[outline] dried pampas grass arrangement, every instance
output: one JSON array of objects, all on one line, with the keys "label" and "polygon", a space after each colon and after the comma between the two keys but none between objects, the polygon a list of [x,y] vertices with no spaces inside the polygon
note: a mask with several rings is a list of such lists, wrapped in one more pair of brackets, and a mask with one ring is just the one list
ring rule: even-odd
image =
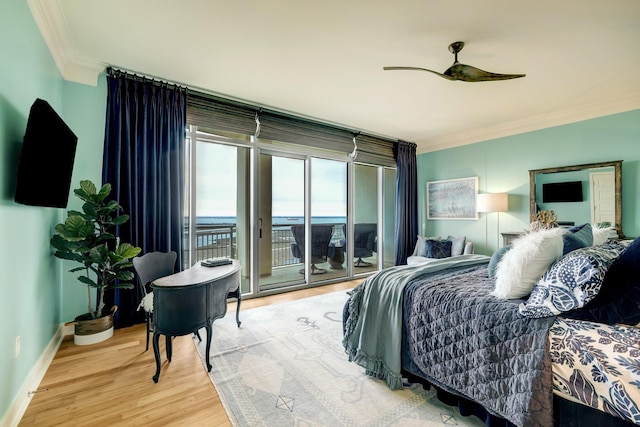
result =
[{"label": "dried pampas grass arrangement", "polygon": [[553,210],[539,210],[536,215],[532,215],[531,220],[528,231],[531,232],[542,230],[550,229],[558,227],[557,216]]}]

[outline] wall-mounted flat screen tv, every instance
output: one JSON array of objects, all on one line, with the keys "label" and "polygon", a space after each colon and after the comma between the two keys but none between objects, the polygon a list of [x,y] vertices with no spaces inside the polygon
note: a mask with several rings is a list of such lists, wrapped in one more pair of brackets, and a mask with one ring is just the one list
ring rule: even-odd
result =
[{"label": "wall-mounted flat screen tv", "polygon": [[46,100],[36,99],[32,105],[29,114],[18,167],[15,202],[27,205],[65,208],[67,205],[74,162],[77,142],[76,136]]},{"label": "wall-mounted flat screen tv", "polygon": [[543,203],[564,202],[583,202],[582,181],[571,181],[569,182],[545,183],[542,188],[543,198]]}]

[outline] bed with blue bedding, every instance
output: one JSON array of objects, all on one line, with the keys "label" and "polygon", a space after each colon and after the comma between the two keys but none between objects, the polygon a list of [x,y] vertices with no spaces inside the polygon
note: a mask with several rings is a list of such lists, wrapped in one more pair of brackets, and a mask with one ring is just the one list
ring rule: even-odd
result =
[{"label": "bed with blue bedding", "polygon": [[[635,311],[640,316],[640,297],[635,304],[630,297],[640,285],[640,278],[631,279],[627,272],[630,267],[637,274],[640,242],[635,241],[627,249],[616,248],[615,260],[610,262],[614,277],[602,283],[604,298],[590,298],[588,303],[580,308],[550,315],[526,298],[502,299],[492,295],[497,280],[489,274],[489,256],[473,255],[444,259],[421,265],[392,267],[371,276],[354,289],[344,311],[344,346],[350,360],[362,366],[368,375],[384,380],[391,389],[399,389],[409,382],[420,382],[426,386],[433,386],[447,403],[458,404],[463,414],[476,414],[489,425],[543,426],[560,425],[640,425],[640,329],[619,324],[636,320],[625,311]],[[603,311],[607,313],[609,324],[601,323]],[[617,316],[611,316],[611,310],[618,310]],[[582,336],[588,332],[595,336]]]}]

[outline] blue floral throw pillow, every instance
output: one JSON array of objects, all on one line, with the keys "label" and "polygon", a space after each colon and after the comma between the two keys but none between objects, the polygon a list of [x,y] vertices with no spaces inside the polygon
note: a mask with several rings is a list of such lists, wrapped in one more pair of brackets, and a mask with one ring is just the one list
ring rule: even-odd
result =
[{"label": "blue floral throw pillow", "polygon": [[600,245],[574,250],[555,262],[535,285],[526,303],[520,304],[519,311],[523,316],[534,318],[547,317],[580,308],[590,301],[598,294],[607,270],[623,251],[625,246],[616,241],[609,241]]},{"label": "blue floral throw pillow", "polygon": [[448,240],[443,240],[439,241],[433,240],[426,240],[425,245],[425,256],[429,258],[438,258],[438,259],[451,257],[452,241]]},{"label": "blue floral throw pillow", "polygon": [[640,323],[640,276],[638,272],[640,268],[640,236],[630,243],[620,256],[613,262],[606,274],[600,290],[597,296],[582,308],[563,314],[567,317],[612,325],[618,323],[633,325]]}]

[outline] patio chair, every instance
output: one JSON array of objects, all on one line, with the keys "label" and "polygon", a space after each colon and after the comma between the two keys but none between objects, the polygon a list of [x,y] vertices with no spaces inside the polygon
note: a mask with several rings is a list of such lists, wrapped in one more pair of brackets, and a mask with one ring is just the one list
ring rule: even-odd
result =
[{"label": "patio chair", "polygon": [[[377,252],[377,224],[373,223],[360,223],[358,224],[354,224],[354,258],[358,258],[354,263],[354,267],[367,267],[373,264],[365,261],[361,258],[372,257],[373,252]],[[346,223],[343,227],[345,235],[347,235],[346,228]],[[346,244],[349,244],[348,238]]]},{"label": "patio chair", "polygon": [[[327,273],[326,269],[317,267],[316,264],[327,262],[329,247],[333,231],[333,225],[327,224],[317,224],[311,226],[312,237],[311,238],[311,274],[322,274]],[[290,228],[296,243],[291,244],[292,255],[304,262],[305,258],[305,229],[304,225],[294,225]],[[304,274],[304,269],[300,269],[300,273]]]}]

